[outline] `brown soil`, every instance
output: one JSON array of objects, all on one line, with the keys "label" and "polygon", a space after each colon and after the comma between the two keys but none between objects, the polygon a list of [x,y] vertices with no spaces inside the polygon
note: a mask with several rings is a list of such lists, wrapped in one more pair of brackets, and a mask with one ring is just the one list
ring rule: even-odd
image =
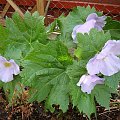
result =
[{"label": "brown soil", "polygon": [[[19,104],[9,107],[7,103],[4,98],[2,91],[0,94],[0,120],[88,120],[88,118],[84,115],[78,112],[79,111],[75,108],[72,108],[72,105],[69,105],[69,109],[66,113],[62,113],[61,109],[60,111],[58,107],[59,106],[54,106],[55,108],[55,112],[53,113],[50,112],[45,110],[44,107],[44,102],[40,103],[36,102],[29,104],[31,103],[24,103],[19,105]],[[96,105],[97,111],[97,119],[100,120],[120,120],[120,100],[117,95],[112,95],[114,96],[111,100],[110,107],[111,105],[110,110],[106,110],[106,109],[98,105]],[[91,117],[91,120],[96,120],[96,118],[93,114]]]}]

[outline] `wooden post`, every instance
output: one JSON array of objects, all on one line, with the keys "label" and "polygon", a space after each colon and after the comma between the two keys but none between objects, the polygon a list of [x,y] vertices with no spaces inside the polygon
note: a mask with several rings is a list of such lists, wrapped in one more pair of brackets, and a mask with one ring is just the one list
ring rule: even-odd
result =
[{"label": "wooden post", "polygon": [[17,13],[18,12],[21,17],[24,18],[24,14],[23,13],[17,5],[11,0],[6,0],[14,9]]},{"label": "wooden post", "polygon": [[44,16],[45,8],[45,0],[37,0],[37,10],[39,14]]},{"label": "wooden post", "polygon": [[10,6],[9,2],[8,4],[7,2],[1,14],[0,15],[3,19],[8,10]]},{"label": "wooden post", "polygon": [[37,10],[37,5],[35,5],[30,12],[33,13]]},{"label": "wooden post", "polygon": [[51,0],[48,0],[47,4],[45,9],[44,16],[46,16],[48,11]]}]

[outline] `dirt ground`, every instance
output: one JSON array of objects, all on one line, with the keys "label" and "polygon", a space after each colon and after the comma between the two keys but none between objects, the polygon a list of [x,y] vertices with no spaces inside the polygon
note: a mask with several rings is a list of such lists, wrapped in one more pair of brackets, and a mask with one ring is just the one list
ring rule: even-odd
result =
[{"label": "dirt ground", "polygon": [[[5,101],[4,96],[2,92],[0,92],[0,120],[88,120],[87,116],[83,115],[84,114],[79,113],[77,109],[72,107],[72,105],[69,105],[69,108],[67,112],[66,113],[62,113],[58,106],[54,106],[55,108],[55,112],[53,113],[50,112],[45,110],[44,106],[44,102],[40,103],[36,102],[29,104],[31,103],[26,103],[26,102],[21,104],[17,104],[13,106],[9,107],[6,100]],[[110,106],[110,110],[106,110],[106,109],[98,105],[96,105],[97,113],[97,120],[120,120],[120,100],[118,95],[113,95],[113,98],[111,99]],[[91,115],[91,120],[96,120],[96,119],[95,115]]]}]

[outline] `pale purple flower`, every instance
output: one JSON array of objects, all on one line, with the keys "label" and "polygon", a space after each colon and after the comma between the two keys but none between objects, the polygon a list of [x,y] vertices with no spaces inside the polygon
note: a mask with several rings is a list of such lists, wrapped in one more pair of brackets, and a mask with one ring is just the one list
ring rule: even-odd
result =
[{"label": "pale purple flower", "polygon": [[119,41],[113,40],[114,41],[110,40],[109,41],[108,40],[100,53],[95,55],[94,57],[89,60],[86,67],[87,67],[87,70],[90,75],[93,75],[101,73],[104,75],[109,76],[114,75],[116,73],[120,71],[120,58],[116,56],[119,55],[120,55],[120,41],[118,40]]},{"label": "pale purple flower", "polygon": [[112,54],[116,55],[120,55],[120,40],[108,40],[105,44],[102,50],[102,53]]},{"label": "pale purple flower", "polygon": [[20,73],[20,69],[18,65],[17,65],[13,59],[9,60],[8,62],[4,57],[0,56],[0,80],[6,83],[7,82],[9,82],[13,80],[13,74],[16,75],[18,75]]},{"label": "pale purple flower", "polygon": [[103,56],[101,54],[97,54],[96,56],[89,60],[89,62],[87,64],[87,70],[90,75],[92,75],[102,73],[103,75],[110,76],[120,71],[120,59],[116,56],[112,54],[105,56],[101,57]]},{"label": "pale purple flower", "polygon": [[86,22],[92,20],[92,19],[96,20],[95,27],[97,30],[102,30],[103,26],[104,27],[106,23],[105,19],[108,17],[104,16],[98,17],[99,16],[95,13],[90,13],[92,14],[89,14],[86,20]]},{"label": "pale purple flower", "polygon": [[81,89],[82,91],[88,93],[89,95],[94,88],[96,84],[104,84],[104,79],[99,77],[96,75],[83,75],[80,79],[78,83],[77,82],[77,86],[81,86]]},{"label": "pale purple flower", "polygon": [[76,25],[73,29],[72,36],[74,44],[75,43],[77,43],[77,41],[76,37],[77,33],[82,33],[82,34],[86,33],[90,34],[89,33],[92,28],[96,28],[97,30],[101,31],[103,27],[104,27],[106,23],[105,20],[107,17],[105,16],[97,17],[99,16],[95,13],[93,13],[89,15],[88,16],[85,23],[84,24]]},{"label": "pale purple flower", "polygon": [[73,28],[72,36],[73,40],[73,42],[77,43],[76,37],[77,33],[83,33],[81,34],[88,33],[89,35],[89,31],[93,28],[95,27],[95,22],[97,21],[93,20],[89,20],[91,21],[86,22],[83,24],[78,25]]}]

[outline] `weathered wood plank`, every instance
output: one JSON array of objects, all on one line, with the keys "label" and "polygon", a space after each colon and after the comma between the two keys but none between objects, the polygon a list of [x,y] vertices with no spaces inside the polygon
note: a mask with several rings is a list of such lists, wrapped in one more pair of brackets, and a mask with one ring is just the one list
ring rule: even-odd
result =
[{"label": "weathered wood plank", "polygon": [[18,12],[22,19],[23,17],[24,19],[24,14],[23,13],[17,5],[11,0],[6,0],[14,9],[17,13]]},{"label": "weathered wood plank", "polygon": [[37,10],[39,13],[39,14],[44,16],[45,10],[45,0],[39,0],[35,1],[37,2]]}]

